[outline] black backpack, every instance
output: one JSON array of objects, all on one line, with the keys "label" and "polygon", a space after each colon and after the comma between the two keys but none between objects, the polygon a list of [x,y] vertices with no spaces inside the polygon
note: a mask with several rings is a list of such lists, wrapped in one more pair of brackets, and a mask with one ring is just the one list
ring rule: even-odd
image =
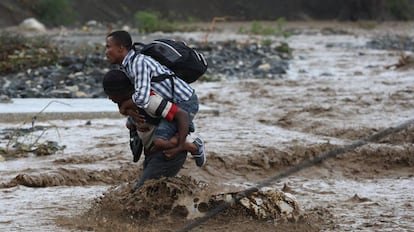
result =
[{"label": "black backpack", "polygon": [[[134,49],[142,54],[150,56],[159,62],[167,67],[177,75],[181,79],[188,83],[192,83],[201,77],[206,71],[208,66],[206,60],[202,54],[198,52],[194,49],[187,46],[184,42],[167,39],[158,39],[148,44],[138,43],[134,43],[133,46]],[[154,77],[155,81],[160,81],[169,77],[165,76],[159,77]]]}]

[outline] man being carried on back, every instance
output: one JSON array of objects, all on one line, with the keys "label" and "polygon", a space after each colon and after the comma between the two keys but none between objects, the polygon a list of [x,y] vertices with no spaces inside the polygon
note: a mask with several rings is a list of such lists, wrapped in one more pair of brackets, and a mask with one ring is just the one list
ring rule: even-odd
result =
[{"label": "man being carried on back", "polygon": [[[136,130],[143,144],[144,152],[146,155],[158,151],[152,139],[153,134],[160,121],[160,116],[170,122],[175,122],[178,130],[177,134],[168,141],[161,141],[162,145],[157,146],[162,147],[164,155],[168,158],[174,158],[174,156],[183,151],[188,151],[195,156],[197,166],[202,166],[205,162],[204,153],[199,144],[202,144],[201,139],[197,138],[192,143],[186,142],[186,138],[189,133],[189,121],[187,112],[181,109],[175,104],[167,101],[151,90],[150,99],[148,107],[144,110],[137,108],[128,108],[124,113],[128,117],[127,127],[131,130]],[[120,107],[124,102],[129,100],[134,92],[134,88],[127,76],[122,70],[111,70],[104,75],[103,82],[104,91],[112,101]],[[134,157],[134,162],[138,161],[141,151],[137,151],[136,157]]]},{"label": "man being carried on back", "polygon": [[[135,123],[139,123],[142,118],[134,112],[137,108],[145,110],[151,105],[151,92],[173,103],[186,112],[189,120],[189,125],[190,131],[194,131],[193,119],[199,108],[197,95],[194,90],[190,85],[179,78],[170,70],[152,58],[135,52],[132,47],[132,39],[128,32],[124,31],[116,31],[109,34],[106,38],[106,56],[111,64],[119,64],[123,68],[129,79],[134,85],[134,91],[132,95],[129,99],[118,104],[120,113],[126,115],[131,115],[135,122],[129,123],[129,127],[134,129]],[[162,151],[170,157],[178,156],[176,154],[186,154],[182,146],[171,148],[165,145],[170,144],[170,139],[174,137],[179,131],[178,125],[162,118],[154,132],[152,141],[154,145],[150,152]],[[204,145],[202,139],[197,139],[193,142],[198,148],[197,153],[192,154],[194,157],[198,166],[202,166],[205,162]],[[156,82],[151,82],[152,77],[169,76],[170,78]],[[185,138],[180,135],[178,144],[182,145]],[[148,165],[152,164],[150,161]]]}]

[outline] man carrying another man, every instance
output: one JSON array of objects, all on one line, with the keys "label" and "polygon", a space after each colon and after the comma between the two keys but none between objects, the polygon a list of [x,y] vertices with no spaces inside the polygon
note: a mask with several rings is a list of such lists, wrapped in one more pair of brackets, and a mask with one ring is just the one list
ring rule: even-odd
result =
[{"label": "man carrying another man", "polygon": [[[123,70],[112,70],[105,75],[104,88],[112,100],[117,103],[121,114],[129,116],[132,120],[128,120],[127,125],[131,130],[138,129],[141,139],[146,136],[144,143],[145,153],[144,170],[140,180],[136,184],[137,189],[148,179],[158,178],[162,176],[175,176],[181,168],[186,158],[187,151],[191,152],[198,166],[204,165],[205,161],[204,145],[202,140],[198,138],[192,143],[186,143],[187,133],[194,130],[193,119],[199,108],[197,95],[191,86],[179,78],[175,76],[173,72],[152,58],[136,52],[132,48],[132,39],[127,31],[114,31],[106,37],[106,56],[111,64],[119,64]],[[153,117],[147,117],[152,114],[154,116],[163,116],[155,127],[144,126],[144,122],[151,122]],[[171,76],[173,78],[151,83],[151,78],[163,75]],[[117,82],[124,83],[116,94],[108,90]],[[129,80],[132,87],[127,87],[125,80]],[[146,119],[141,115],[147,113]],[[140,109],[141,114],[137,113]]]}]

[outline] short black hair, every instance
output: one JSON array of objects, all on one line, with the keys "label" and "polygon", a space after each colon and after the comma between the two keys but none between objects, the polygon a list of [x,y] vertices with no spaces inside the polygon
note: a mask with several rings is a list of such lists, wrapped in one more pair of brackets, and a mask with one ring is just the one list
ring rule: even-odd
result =
[{"label": "short black hair", "polygon": [[132,39],[130,34],[126,31],[121,30],[119,31],[114,31],[107,35],[107,39],[108,37],[112,37],[112,38],[116,44],[123,46],[128,50],[130,50],[132,47]]},{"label": "short black hair", "polygon": [[117,95],[121,96],[123,95],[130,94],[135,91],[134,90],[134,85],[133,85],[125,72],[121,70],[114,69],[109,71],[104,75],[103,82],[102,81],[104,92],[109,96],[113,96]]}]

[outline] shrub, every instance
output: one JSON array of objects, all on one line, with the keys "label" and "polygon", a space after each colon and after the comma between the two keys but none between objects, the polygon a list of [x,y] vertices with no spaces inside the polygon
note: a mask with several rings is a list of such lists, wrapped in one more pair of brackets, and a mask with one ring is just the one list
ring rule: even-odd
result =
[{"label": "shrub", "polygon": [[413,6],[412,3],[411,4],[409,0],[387,0],[386,3],[386,7],[392,16],[393,16],[398,19],[407,20],[414,18],[412,16],[412,15],[414,12]]},{"label": "shrub", "polygon": [[176,23],[167,21],[167,20],[162,19],[159,12],[153,11],[139,11],[134,14],[135,23],[138,28],[139,31],[148,33],[157,31],[170,32],[177,31],[180,29],[179,28]]},{"label": "shrub", "polygon": [[71,5],[69,0],[37,0],[34,6],[34,10],[37,17],[44,23],[49,26],[53,26],[68,25],[73,24],[77,17],[76,13],[73,9]]},{"label": "shrub", "polygon": [[265,26],[261,23],[257,21],[252,21],[250,28],[247,29],[243,27],[240,27],[239,30],[240,33],[244,33],[258,35],[270,35],[281,36],[285,37],[285,38],[290,36],[290,34],[284,30],[285,19],[283,18],[279,18],[276,22],[276,27],[272,26]]}]

